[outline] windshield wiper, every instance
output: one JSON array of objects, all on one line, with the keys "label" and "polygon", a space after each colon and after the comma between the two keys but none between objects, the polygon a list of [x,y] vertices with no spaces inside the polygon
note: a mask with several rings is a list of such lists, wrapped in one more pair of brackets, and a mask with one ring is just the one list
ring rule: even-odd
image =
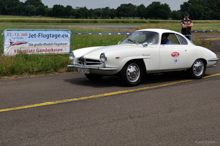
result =
[{"label": "windshield wiper", "polygon": [[129,39],[127,40],[137,44],[138,46],[138,43],[134,40]]}]

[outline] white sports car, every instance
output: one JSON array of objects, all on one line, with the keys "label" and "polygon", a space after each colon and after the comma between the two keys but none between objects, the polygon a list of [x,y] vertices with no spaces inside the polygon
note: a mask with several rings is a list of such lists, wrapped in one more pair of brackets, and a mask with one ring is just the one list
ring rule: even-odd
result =
[{"label": "white sports car", "polygon": [[205,73],[207,67],[211,67],[215,66],[218,60],[216,54],[206,48],[195,45],[184,36],[177,32],[169,30],[163,29],[143,29],[134,32],[130,35],[123,41],[118,43],[118,45],[107,46],[91,47],[79,49],[74,51],[70,52],[69,57],[72,63],[67,67],[72,67],[77,68],[78,73],[83,73],[88,79],[95,80],[101,79],[104,76],[119,75],[121,80],[125,85],[132,86],[139,84],[144,74],[149,73],[154,73],[174,71],[186,71],[192,78],[201,79]]}]

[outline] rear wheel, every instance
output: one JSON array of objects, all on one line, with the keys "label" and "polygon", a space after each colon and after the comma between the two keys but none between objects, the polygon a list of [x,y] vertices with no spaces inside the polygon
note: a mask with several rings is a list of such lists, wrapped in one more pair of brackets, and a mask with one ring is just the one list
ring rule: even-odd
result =
[{"label": "rear wheel", "polygon": [[205,73],[206,69],[206,66],[204,61],[200,59],[198,59],[193,63],[192,67],[188,70],[188,72],[191,78],[199,79],[203,77]]},{"label": "rear wheel", "polygon": [[85,74],[86,77],[91,80],[100,80],[103,76],[102,75],[90,74]]},{"label": "rear wheel", "polygon": [[141,63],[133,61],[129,62],[125,65],[120,73],[120,77],[123,84],[127,86],[134,86],[139,85],[139,84],[143,77],[143,65]]}]

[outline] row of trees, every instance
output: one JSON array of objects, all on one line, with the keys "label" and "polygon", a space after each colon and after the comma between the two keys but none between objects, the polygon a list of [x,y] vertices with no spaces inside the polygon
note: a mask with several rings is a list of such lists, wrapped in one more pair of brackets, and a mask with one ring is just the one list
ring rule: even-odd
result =
[{"label": "row of trees", "polygon": [[220,0],[188,0],[188,2],[184,2],[181,6],[180,4],[180,10],[178,11],[173,11],[172,16],[173,19],[180,19],[182,16],[184,11],[185,12],[189,12],[190,16],[191,19],[200,20],[214,20],[212,19],[220,20]]},{"label": "row of trees", "polygon": [[68,4],[65,8],[63,5],[55,5],[51,8],[43,4],[41,0],[27,0],[23,3],[18,0],[0,0],[0,15],[14,15],[31,16],[35,15],[36,16],[40,15],[43,16],[55,17],[66,18],[79,18],[88,19],[86,18],[95,19],[100,18],[104,19],[125,18],[132,17],[136,17],[148,19],[148,18],[153,19],[175,19],[177,20],[182,19],[184,12],[189,12],[192,19],[200,20],[204,19],[207,20],[216,19],[220,19],[220,0],[189,0],[180,5],[180,10],[176,11],[172,11],[167,3],[163,4],[159,2],[153,2],[146,7],[142,4],[138,6],[131,4],[132,3],[126,4],[122,4],[115,9],[107,7],[104,8],[88,9],[85,7],[78,7],[74,8]]}]

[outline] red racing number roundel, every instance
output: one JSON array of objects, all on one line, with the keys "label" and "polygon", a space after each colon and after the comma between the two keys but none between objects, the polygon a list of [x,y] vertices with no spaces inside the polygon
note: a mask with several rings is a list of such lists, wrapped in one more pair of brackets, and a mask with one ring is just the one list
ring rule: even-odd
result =
[{"label": "red racing number roundel", "polygon": [[178,52],[174,52],[170,55],[173,57],[178,57],[180,54]]}]

